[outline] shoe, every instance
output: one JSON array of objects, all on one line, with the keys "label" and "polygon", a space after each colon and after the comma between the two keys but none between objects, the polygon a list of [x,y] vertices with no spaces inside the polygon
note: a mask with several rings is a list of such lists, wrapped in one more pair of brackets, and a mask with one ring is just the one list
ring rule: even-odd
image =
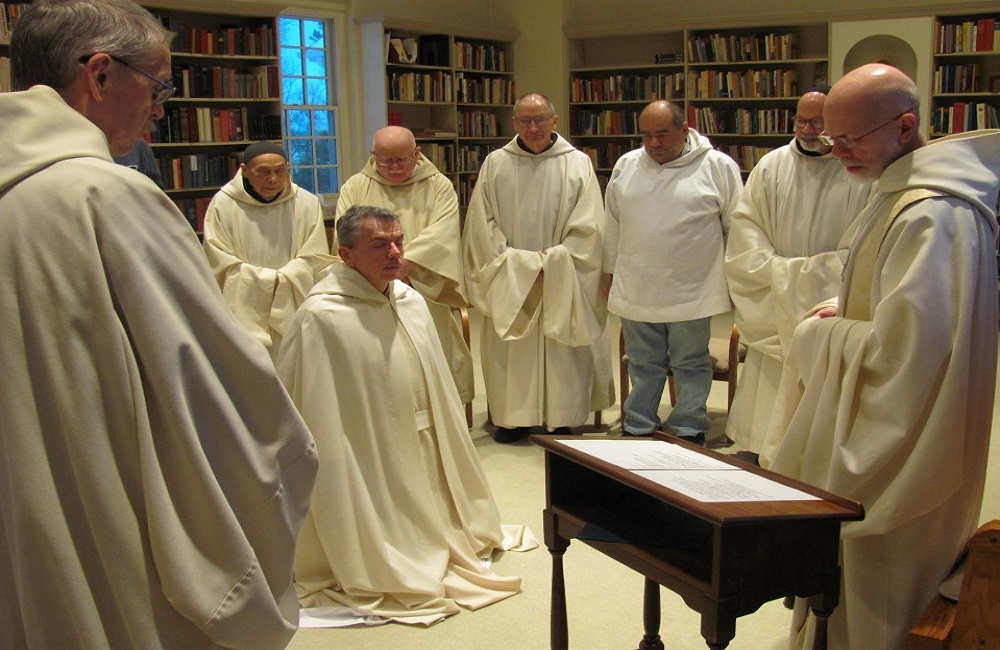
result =
[{"label": "shoe", "polygon": [[623,429],[622,435],[625,437],[635,438],[640,437],[651,437],[653,434],[653,432],[641,433],[631,432]]},{"label": "shoe", "polygon": [[697,434],[686,436],[677,436],[681,439],[692,444],[703,446],[705,445],[705,433],[697,433]]},{"label": "shoe", "polygon": [[506,444],[517,442],[522,436],[522,427],[507,428],[505,427],[497,427],[493,433],[493,438],[497,443]]},{"label": "shoe", "polygon": [[550,432],[550,435],[556,435],[561,436],[572,435],[572,432],[570,428],[566,426],[562,426],[556,428]]}]

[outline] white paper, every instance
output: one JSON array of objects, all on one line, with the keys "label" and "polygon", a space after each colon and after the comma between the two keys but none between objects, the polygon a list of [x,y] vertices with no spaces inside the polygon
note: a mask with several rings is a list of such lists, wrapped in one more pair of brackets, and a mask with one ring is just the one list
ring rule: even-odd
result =
[{"label": "white paper", "polygon": [[659,440],[622,440],[559,440],[558,442],[628,470],[651,469],[669,469],[690,470],[709,469],[738,471],[737,467],[678,445]]},{"label": "white paper", "polygon": [[620,467],[701,502],[748,502],[820,500],[817,497],[688,448],[660,440],[620,440],[558,440],[562,444]]},{"label": "white paper", "polygon": [[817,497],[751,472],[737,469],[736,471],[703,470],[693,471],[661,470],[639,470],[634,473],[701,502],[747,502],[820,500]]}]

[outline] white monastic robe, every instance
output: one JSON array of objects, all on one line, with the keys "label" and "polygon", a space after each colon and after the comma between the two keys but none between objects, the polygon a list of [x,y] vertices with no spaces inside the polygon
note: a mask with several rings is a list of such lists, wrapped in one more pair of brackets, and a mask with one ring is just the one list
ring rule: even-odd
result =
[{"label": "white monastic robe", "polygon": [[486,157],[469,203],[463,242],[467,291],[470,303],[485,315],[480,352],[492,421],[506,427],[546,424],[551,427],[582,425],[590,411],[606,408],[613,400],[609,345],[605,336],[606,304],[599,292],[603,220],[601,192],[589,158],[558,135],[552,147],[535,155],[518,146],[516,139]]},{"label": "white monastic robe", "polygon": [[307,511],[317,460],[311,436],[279,382],[266,352],[238,323],[224,303],[194,232],[169,198],[145,175],[112,162],[105,135],[47,86],[0,96],[0,291],[5,299],[0,314],[0,539],[0,648],[274,649],[286,646],[295,630],[299,612],[291,580],[295,537]]},{"label": "white monastic robe", "polygon": [[[979,522],[990,435],[997,363],[997,314],[996,210],[1000,181],[1000,131],[967,133],[937,140],[890,164],[875,185],[876,194],[861,215],[847,264],[836,318],[809,318],[796,328],[779,389],[774,429],[760,456],[763,466],[863,503],[867,518],[843,526],[843,598],[830,620],[831,649],[877,648],[891,650],[902,648],[906,634],[949,572]],[[936,194],[926,198],[908,190]],[[894,222],[884,217],[898,211]]]},{"label": "white monastic robe", "polygon": [[317,440],[320,467],[310,512],[300,537],[295,560],[295,580],[302,607],[345,605],[362,614],[376,615],[407,623],[430,624],[459,611],[459,605],[473,610],[518,593],[521,579],[499,576],[479,562],[497,549],[517,547],[514,540],[504,538],[497,509],[466,426],[463,410],[423,296],[398,280],[390,285],[389,296],[378,292],[360,273],[338,261],[317,285],[290,323],[275,367]]},{"label": "white monastic robe", "polygon": [[471,353],[465,342],[462,327],[452,308],[467,306],[461,262],[461,232],[459,216],[458,198],[451,181],[420,153],[413,175],[402,184],[393,184],[379,174],[372,157],[361,172],[348,179],[341,188],[337,204],[337,217],[354,205],[370,205],[388,209],[399,216],[404,235],[405,258],[417,265],[409,275],[409,282],[426,298],[461,398],[465,404],[474,398],[474,374]]},{"label": "white monastic robe", "polygon": [[815,156],[804,153],[794,141],[765,155],[752,171],[732,217],[725,266],[741,341],[749,347],[727,422],[726,435],[744,449],[759,452],[767,433],[784,358],[791,344],[792,333],[805,314],[818,303],[837,294],[849,244],[856,228],[856,219],[870,195],[871,184],[852,178],[839,161],[830,154]]},{"label": "white monastic robe", "polygon": [[641,148],[625,153],[616,164],[605,194],[605,227],[603,267],[605,273],[614,274],[608,305],[611,312],[623,318],[640,322],[663,323],[694,320],[730,311],[731,305],[723,265],[726,232],[742,186],[738,165],[731,157],[713,149],[708,139],[689,128],[687,148],[677,159],[661,165]]},{"label": "white monastic robe", "polygon": [[214,196],[207,209],[204,226],[204,248],[227,303],[247,329],[270,350],[271,356],[275,358],[288,321],[330,261],[321,205],[316,196],[290,182],[275,201],[263,204],[245,190],[242,171],[237,171],[236,176]]}]

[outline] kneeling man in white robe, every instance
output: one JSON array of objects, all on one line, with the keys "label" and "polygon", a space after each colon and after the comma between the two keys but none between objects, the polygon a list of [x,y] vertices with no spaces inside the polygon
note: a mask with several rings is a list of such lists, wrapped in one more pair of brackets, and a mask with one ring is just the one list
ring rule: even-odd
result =
[{"label": "kneeling man in white robe", "polygon": [[320,463],[315,496],[296,551],[295,572],[300,604],[306,608],[345,606],[362,615],[373,615],[407,623],[432,624],[464,608],[477,609],[519,592],[520,578],[498,576],[482,562],[498,550],[526,550],[538,545],[524,527],[501,528],[499,514],[466,426],[463,407],[424,297],[397,278],[403,263],[403,234],[397,214],[381,208],[354,205],[337,222],[340,262],[314,288],[290,323],[275,366],[316,439]]}]

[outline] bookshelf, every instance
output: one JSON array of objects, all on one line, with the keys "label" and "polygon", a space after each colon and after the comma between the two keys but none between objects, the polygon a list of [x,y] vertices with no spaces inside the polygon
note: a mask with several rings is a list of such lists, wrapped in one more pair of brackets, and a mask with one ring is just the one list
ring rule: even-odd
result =
[{"label": "bookshelf", "polygon": [[17,3],[0,1],[0,92],[9,92],[11,88],[11,77],[9,49],[12,24],[20,14],[28,8],[28,3]]},{"label": "bookshelf", "polygon": [[934,23],[934,66],[930,123],[931,138],[949,134],[984,128],[1000,128],[1000,12],[990,14],[936,16]]},{"label": "bookshelf", "polygon": [[639,146],[637,115],[648,102],[657,99],[671,99],[683,105],[690,126],[709,137],[714,146],[735,158],[745,174],[765,153],[788,142],[793,135],[792,119],[799,95],[809,87],[828,78],[828,23],[804,25],[771,26],[721,30],[679,30],[665,33],[575,40],[571,42],[570,97],[570,140],[591,156],[602,183],[609,175],[619,155]]},{"label": "bookshelf", "polygon": [[274,16],[252,16],[172,11],[153,7],[149,10],[160,18],[164,25],[177,35],[172,44],[173,82],[178,92],[164,105],[165,113],[150,136],[166,190],[198,232],[211,197],[236,174],[241,152],[255,140],[281,140],[281,96],[276,23]]},{"label": "bookshelf", "polygon": [[[512,55],[514,36],[505,34],[489,37],[437,32],[413,28],[389,27],[377,23],[369,26],[365,57],[379,56],[380,65],[366,67],[366,88],[373,90],[367,98],[366,125],[369,134],[388,124],[402,125],[413,131],[422,153],[455,183],[461,207],[466,206],[485,155],[512,139],[511,106],[516,98]],[[384,86],[384,95],[375,91]]]}]

